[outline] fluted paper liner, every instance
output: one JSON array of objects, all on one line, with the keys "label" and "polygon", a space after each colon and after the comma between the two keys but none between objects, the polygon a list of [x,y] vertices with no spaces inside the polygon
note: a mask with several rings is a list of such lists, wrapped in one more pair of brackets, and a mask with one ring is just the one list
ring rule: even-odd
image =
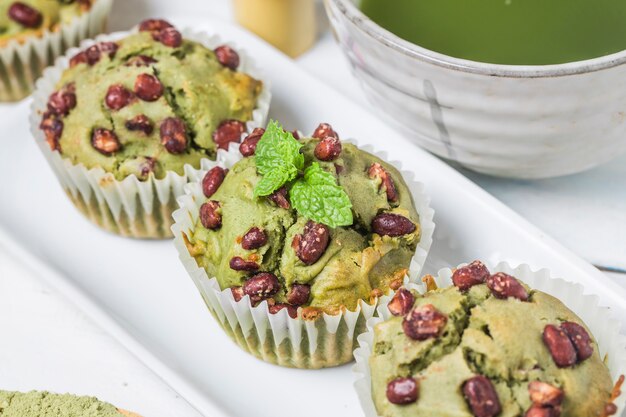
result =
[{"label": "fluted paper liner", "polygon": [[[621,375],[626,375],[626,336],[620,333],[622,324],[613,316],[608,308],[599,306],[599,299],[596,295],[584,295],[584,287],[580,284],[573,283],[559,278],[552,278],[550,271],[546,269],[534,271],[527,265],[523,264],[515,268],[504,262],[489,270],[493,272],[504,272],[513,276],[525,283],[530,287],[558,298],[584,322],[591,331],[598,344],[601,357],[606,358],[605,362],[615,383]],[[366,417],[379,417],[372,399],[369,359],[372,353],[372,348],[374,340],[374,327],[379,323],[390,318],[391,314],[387,307],[391,297],[386,295],[380,302],[377,310],[378,316],[367,320],[367,331],[358,337],[359,346],[354,352],[356,363],[352,368],[355,378],[354,386]],[[447,268],[439,271],[438,275],[435,280],[439,288],[444,288],[452,285],[452,270]],[[622,394],[614,402],[618,409],[616,417],[621,416],[625,409],[626,403],[626,395]],[[426,292],[426,286],[422,283],[409,285],[410,289],[415,289],[422,293]]]},{"label": "fluted paper liner", "polygon": [[[76,164],[65,158],[57,151],[51,151],[45,140],[44,134],[39,128],[42,113],[46,110],[48,97],[55,91],[55,87],[62,75],[63,71],[69,67],[69,59],[78,52],[98,42],[119,40],[135,32],[131,31],[99,36],[94,40],[87,40],[81,43],[80,47],[70,49],[65,56],[58,59],[54,67],[46,69],[42,78],[38,80],[30,115],[31,131],[65,191],[77,208],[91,221],[107,231],[124,236],[136,238],[171,238],[172,214],[177,209],[176,198],[184,193],[183,187],[188,181],[189,173],[195,169],[190,165],[185,165],[183,176],[169,170],[164,178],[156,179],[152,174],[146,181],[141,181],[133,174],[119,181],[111,174],[98,167],[88,169],[82,163]],[[264,126],[269,108],[271,97],[268,81],[261,77],[255,64],[245,51],[231,44],[240,54],[240,65],[239,70],[263,81],[263,90],[259,98],[251,120],[246,123],[248,131]],[[211,49],[225,43],[217,36],[188,29],[182,31],[184,38],[198,42]],[[230,147],[235,151],[239,144],[230,143]],[[218,154],[227,152],[219,149]]]},{"label": "fluted paper liner", "polygon": [[72,19],[69,23],[61,24],[54,31],[44,30],[39,34],[34,34],[25,38],[12,40],[6,45],[0,48],[0,102],[19,100],[29,95],[33,89],[36,81],[41,75],[44,69],[54,63],[55,59],[65,52],[67,48],[78,45],[82,40],[93,37],[104,31],[113,0],[96,0],[89,10]]},{"label": "fluted paper liner", "polygon": [[[186,188],[186,194],[177,200],[181,208],[174,213],[175,224],[172,228],[175,237],[174,242],[182,262],[201,294],[208,308],[224,330],[242,349],[267,362],[289,367],[313,369],[335,366],[351,362],[358,335],[365,330],[366,321],[375,315],[377,302],[371,305],[362,300],[354,311],[346,311],[336,315],[323,314],[315,320],[305,320],[299,316],[295,319],[291,318],[285,309],[270,315],[266,300],[253,307],[246,295],[239,302],[235,301],[229,288],[222,291],[216,278],[208,276],[206,272],[189,253],[182,235],[193,230],[199,215],[199,208],[207,200],[202,191],[201,182],[206,170],[218,165],[228,169],[242,157],[236,148],[222,155],[216,162],[207,163],[207,169],[195,172]],[[404,282],[417,281],[431,246],[435,225],[433,221],[434,212],[429,205],[429,198],[424,194],[423,185],[415,181],[413,173],[400,170],[400,163],[391,163],[399,169],[412,195],[420,218],[421,238]],[[385,160],[385,154],[365,147],[363,149]]]}]

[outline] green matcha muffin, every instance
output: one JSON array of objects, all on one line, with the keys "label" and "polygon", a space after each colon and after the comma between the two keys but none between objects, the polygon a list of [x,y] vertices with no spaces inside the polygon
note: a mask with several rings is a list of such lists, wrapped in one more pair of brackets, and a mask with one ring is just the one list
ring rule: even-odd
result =
[{"label": "green matcha muffin", "polygon": [[195,185],[194,199],[180,202],[183,207],[176,215],[175,236],[183,261],[205,296],[206,284],[219,293],[220,302],[208,302],[212,311],[234,307],[243,314],[265,315],[269,327],[284,319],[295,329],[306,328],[319,334],[305,333],[300,337],[286,337],[276,346],[270,346],[278,337],[258,336],[267,323],[251,325],[246,319],[221,323],[226,331],[246,350],[267,361],[287,366],[311,368],[337,365],[351,360],[355,333],[363,330],[365,315],[371,315],[379,297],[399,287],[411,270],[416,277],[430,244],[432,232],[432,214],[418,184],[406,180],[395,167],[376,156],[341,140],[329,124],[321,124],[310,138],[301,138],[286,131],[273,121],[266,130],[256,129],[239,145],[243,158],[227,169],[221,166],[212,167]]},{"label": "green matcha muffin", "polygon": [[94,397],[78,396],[67,394],[55,394],[47,392],[42,392],[34,391],[26,393],[3,391],[0,390],[0,417],[124,417],[140,417],[139,415],[123,410],[117,408]]},{"label": "green matcha muffin", "polygon": [[3,69],[3,75],[0,79],[0,101],[12,101],[21,99],[30,93],[36,80],[46,66],[53,64],[55,58],[64,52],[64,48],[74,46],[87,37],[94,36],[103,30],[113,0],[0,0],[0,65]]},{"label": "green matcha muffin", "polygon": [[[460,417],[602,417],[616,412],[612,377],[591,331],[580,318],[555,297],[531,288],[510,274],[515,271],[498,267],[499,272],[492,274],[482,262],[476,261],[438,278],[439,282],[453,285],[438,289],[430,276],[426,278],[431,290],[422,294],[401,287],[386,305],[384,318],[374,319],[369,332],[360,338],[361,348],[354,353],[360,365],[356,371],[367,376],[357,382],[357,389],[369,416]],[[528,269],[517,268],[520,275],[532,275]],[[567,284],[563,281],[560,288],[567,294]],[[624,346],[617,346],[615,350],[623,355]]]},{"label": "green matcha muffin", "polygon": [[261,81],[248,74],[246,70],[254,69],[247,58],[215,38],[191,32],[187,38],[167,21],[152,19],[141,22],[137,31],[122,37],[114,36],[92,43],[78,52],[74,51],[46,79],[54,84],[54,91],[47,82],[37,92],[34,113],[41,115],[35,137],[49,146],[44,152],[60,173],[59,177],[75,205],[96,224],[112,232],[126,236],[144,238],[171,237],[171,214],[175,207],[175,197],[181,195],[189,169],[200,169],[202,159],[216,159],[218,149],[227,150],[231,143],[238,142],[247,129],[263,124],[270,96]]}]

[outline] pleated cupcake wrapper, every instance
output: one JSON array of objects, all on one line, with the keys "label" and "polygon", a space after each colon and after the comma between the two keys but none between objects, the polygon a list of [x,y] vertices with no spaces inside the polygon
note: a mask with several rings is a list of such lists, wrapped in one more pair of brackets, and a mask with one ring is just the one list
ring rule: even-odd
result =
[{"label": "pleated cupcake wrapper", "polygon": [[[591,331],[598,344],[601,357],[606,358],[606,362],[612,378],[615,383],[621,375],[626,375],[626,336],[621,333],[621,323],[611,313],[609,308],[601,307],[597,296],[584,294],[584,287],[580,284],[574,283],[558,278],[552,278],[550,271],[546,269],[534,271],[527,265],[523,264],[515,268],[504,262],[491,269],[492,272],[504,272],[513,276],[525,283],[530,287],[556,297],[581,318]],[[379,417],[372,398],[371,376],[369,362],[374,341],[374,327],[379,323],[390,318],[391,314],[387,306],[392,297],[386,296],[381,299],[377,311],[377,316],[367,320],[367,331],[358,337],[359,346],[354,352],[356,363],[352,368],[355,378],[354,385],[366,417]],[[435,280],[439,288],[444,288],[452,285],[452,270],[447,268],[439,271]],[[623,392],[614,402],[618,409],[615,417],[621,417],[626,407],[626,396]],[[417,284],[409,284],[409,289],[415,289],[422,293],[426,292],[426,285],[421,282]]]},{"label": "pleated cupcake wrapper", "polygon": [[[181,208],[174,213],[175,224],[172,229],[175,237],[174,242],[184,266],[199,290],[209,310],[227,334],[244,350],[264,361],[288,367],[314,369],[335,366],[351,362],[358,335],[365,331],[366,321],[375,315],[377,303],[370,305],[362,300],[355,311],[348,311],[335,315],[323,314],[314,320],[305,320],[300,315],[295,319],[290,317],[285,309],[270,315],[266,300],[253,308],[247,295],[238,302],[234,300],[230,289],[221,289],[216,277],[209,277],[205,271],[188,252],[183,236],[194,230],[199,214],[199,208],[207,200],[202,191],[201,181],[206,171],[214,166],[229,168],[242,157],[237,148],[231,148],[229,153],[221,155],[218,161],[209,163],[206,170],[199,170],[190,176],[191,181],[185,188],[187,194],[177,199]],[[433,221],[434,212],[429,206],[429,199],[424,193],[422,184],[415,181],[412,172],[401,171],[414,199],[420,218],[422,237],[412,261],[405,282],[418,280],[431,245],[435,225]],[[374,152],[368,148],[361,148],[384,159],[384,154]],[[393,164],[400,169],[400,163]]]},{"label": "pleated cupcake wrapper", "polygon": [[109,13],[114,0],[96,0],[88,11],[76,17],[66,24],[62,24],[54,31],[45,30],[39,35],[33,35],[20,41],[16,39],[11,41],[5,46],[0,48],[0,102],[16,101],[26,97],[32,92],[36,81],[42,74],[43,70],[54,63],[55,59],[64,53],[66,49],[77,45],[85,39],[93,37],[105,30]]},{"label": "pleated cupcake wrapper", "polygon": [[[30,118],[31,132],[64,189],[77,208],[91,221],[107,231],[123,236],[138,238],[160,239],[172,237],[172,213],[177,209],[176,198],[184,193],[183,187],[189,180],[189,174],[195,170],[189,165],[185,165],[183,176],[169,170],[164,178],[158,180],[151,175],[146,181],[140,181],[134,174],[119,181],[111,174],[98,167],[89,169],[81,163],[75,164],[65,158],[57,151],[51,151],[45,140],[44,134],[39,128],[42,114],[46,110],[48,97],[54,92],[64,70],[69,67],[69,59],[80,51],[98,42],[119,40],[135,32],[131,31],[98,36],[95,40],[87,40],[81,43],[80,47],[70,49],[67,54],[57,60],[54,66],[45,70],[42,78],[38,81],[33,97]],[[248,131],[265,125],[271,99],[269,84],[261,76],[253,60],[243,50],[236,48],[240,56],[240,70],[264,82],[264,86],[251,120],[246,123]],[[187,29],[182,31],[184,37],[198,42],[211,49],[225,43],[219,37]],[[239,144],[231,143],[229,152],[236,153]],[[229,153],[224,150],[218,150],[218,155]],[[208,160],[202,162],[203,166]]]}]

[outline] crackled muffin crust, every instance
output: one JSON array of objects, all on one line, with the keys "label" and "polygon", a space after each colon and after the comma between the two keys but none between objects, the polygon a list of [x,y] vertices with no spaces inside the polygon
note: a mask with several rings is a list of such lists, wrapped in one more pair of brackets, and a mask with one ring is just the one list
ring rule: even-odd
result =
[{"label": "crackled muffin crust", "polygon": [[361,299],[367,302],[400,285],[408,269],[421,235],[419,220],[411,194],[398,170],[378,158],[347,143],[339,144],[338,135],[327,125],[322,125],[311,138],[300,139],[306,164],[317,161],[324,170],[332,174],[351,200],[354,222],[351,226],[331,228],[306,219],[293,209],[284,188],[268,197],[253,197],[253,190],[261,178],[257,171],[254,153],[255,146],[263,133],[260,129],[245,139],[240,148],[246,157],[236,164],[226,173],[218,167],[208,172],[203,184],[207,202],[200,208],[200,217],[192,234],[187,236],[188,250],[210,277],[216,277],[222,289],[232,288],[236,300],[247,294],[254,304],[267,299],[272,313],[288,308],[289,314],[295,318],[297,307],[304,306],[303,315],[314,319],[320,311],[335,314],[345,308],[354,310]]},{"label": "crackled muffin crust", "polygon": [[144,181],[152,174],[162,179],[169,170],[182,175],[185,163],[197,168],[202,158],[214,158],[218,148],[226,148],[231,141],[239,141],[245,130],[245,122],[250,120],[263,84],[237,69],[240,63],[238,53],[227,46],[222,46],[213,51],[196,42],[183,39],[180,32],[163,20],[146,20],[139,25],[139,32],[116,42],[101,42],[74,56],[58,84],[58,90],[49,97],[48,109],[42,117],[41,127],[51,148],[74,163],[83,163],[87,168],[100,167],[120,180],[132,174]]},{"label": "crackled muffin crust", "polygon": [[0,0],[0,48],[12,40],[23,42],[30,37],[42,34],[44,30],[52,31],[57,30],[60,25],[69,23],[74,18],[89,10],[94,0],[22,0],[18,1],[12,0]]},{"label": "crackled muffin crust", "polygon": [[512,277],[502,273],[491,275],[483,264],[475,262],[456,271],[453,277],[454,286],[420,295],[401,288],[388,307],[394,317],[376,325],[373,352],[370,358],[373,400],[380,416],[474,417],[582,417],[603,416],[611,395],[612,383],[608,370],[599,354],[597,345],[582,321],[555,297],[530,289]]}]

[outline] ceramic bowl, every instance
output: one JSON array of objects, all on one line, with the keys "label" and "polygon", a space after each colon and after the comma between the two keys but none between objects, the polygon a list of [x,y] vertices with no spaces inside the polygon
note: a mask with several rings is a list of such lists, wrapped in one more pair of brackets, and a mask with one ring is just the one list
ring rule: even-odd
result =
[{"label": "ceramic bowl", "polygon": [[594,59],[564,64],[540,66],[496,65],[455,58],[431,51],[406,41],[377,25],[358,9],[359,0],[325,0],[325,5],[336,37],[372,104],[418,144],[437,155],[476,171],[498,176],[533,179],[559,176],[579,172],[601,164],[626,151],[626,51]]}]

